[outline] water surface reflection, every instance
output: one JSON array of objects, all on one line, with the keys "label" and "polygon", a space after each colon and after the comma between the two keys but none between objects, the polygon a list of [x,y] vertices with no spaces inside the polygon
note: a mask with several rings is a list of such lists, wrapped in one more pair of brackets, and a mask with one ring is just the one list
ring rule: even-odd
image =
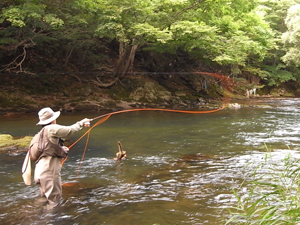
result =
[{"label": "water surface reflection", "polygon": [[[2,224],[160,224],[220,224],[228,206],[236,203],[231,188],[236,187],[249,175],[250,176],[257,165],[265,161],[266,148],[273,151],[270,163],[278,164],[288,153],[298,157],[299,140],[298,113],[300,101],[296,99],[269,99],[252,102],[238,110],[228,109],[211,114],[196,115],[159,112],[136,112],[113,115],[110,119],[92,130],[87,152],[77,178],[77,170],[85,142],[81,141],[72,148],[69,159],[65,162],[62,172],[63,182],[74,182],[74,185],[63,187],[63,205],[50,212],[43,210],[36,186],[25,186],[22,182],[20,171],[25,153],[15,154],[1,153],[1,168],[0,219]],[[37,120],[36,115],[23,115],[15,118],[0,118],[0,132],[18,136],[34,134],[38,128],[34,126]],[[93,118],[98,114],[62,114],[58,122],[68,124],[85,117]],[[117,141],[121,141],[128,154],[128,159],[121,162],[111,160],[117,151]],[[74,137],[72,141],[76,140],[83,132]]]}]

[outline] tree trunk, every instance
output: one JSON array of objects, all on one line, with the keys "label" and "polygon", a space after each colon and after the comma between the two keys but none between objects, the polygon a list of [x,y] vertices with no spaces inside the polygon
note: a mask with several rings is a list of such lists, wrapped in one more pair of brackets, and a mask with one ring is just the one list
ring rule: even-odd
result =
[{"label": "tree trunk", "polygon": [[94,81],[94,83],[98,85],[100,87],[107,88],[115,84],[116,82],[125,77],[126,74],[132,66],[134,62],[135,56],[138,46],[139,45],[129,45],[128,43],[120,42],[119,45],[119,58],[117,63],[116,68],[114,72],[114,79],[110,82],[106,83],[102,83],[97,77],[97,81]]}]

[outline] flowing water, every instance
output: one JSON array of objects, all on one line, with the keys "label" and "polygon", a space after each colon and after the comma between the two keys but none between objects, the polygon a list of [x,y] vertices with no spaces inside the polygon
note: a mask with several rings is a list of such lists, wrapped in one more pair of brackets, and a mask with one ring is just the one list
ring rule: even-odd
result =
[{"label": "flowing water", "polygon": [[[62,169],[62,180],[73,185],[63,186],[63,203],[49,212],[43,208],[38,189],[35,185],[27,186],[22,182],[21,167],[25,156],[25,152],[0,152],[1,171],[0,178],[0,224],[106,224],[110,225],[127,224],[159,225],[192,224],[222,224],[228,208],[237,202],[230,188],[237,188],[249,174],[253,173],[253,168],[246,165],[257,165],[263,161],[267,150],[272,152],[274,163],[279,163],[288,154],[297,155],[300,143],[298,118],[299,118],[300,99],[261,99],[259,100],[249,100],[245,106],[239,109],[228,109],[208,114],[189,114],[154,111],[128,112],[111,116],[108,120],[92,129],[86,153],[80,171],[78,169],[85,144],[85,137],[71,148],[69,156]],[[38,131],[36,114],[11,117],[0,117],[0,133],[16,136],[33,135]],[[84,113],[63,113],[58,120],[59,124],[69,125],[85,117],[93,118],[101,114]],[[121,141],[128,158],[117,163],[113,158],[118,150],[117,141]],[[84,129],[73,136],[70,141],[76,140],[84,133]]]}]

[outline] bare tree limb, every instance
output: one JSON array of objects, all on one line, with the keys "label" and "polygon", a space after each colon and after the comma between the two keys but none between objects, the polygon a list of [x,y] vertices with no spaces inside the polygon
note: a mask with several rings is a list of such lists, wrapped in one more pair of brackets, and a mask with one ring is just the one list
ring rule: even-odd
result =
[{"label": "bare tree limb", "polygon": [[[12,70],[19,68],[17,72],[17,73],[22,72],[27,72],[23,70],[22,63],[25,61],[27,54],[26,48],[32,45],[30,44],[25,44],[23,47],[23,51],[21,55],[17,56],[13,61],[6,65],[5,64],[5,68],[2,70],[0,71],[6,70],[10,72]],[[19,58],[20,60],[18,63]]]},{"label": "bare tree limb", "polygon": [[[6,65],[4,65],[4,69],[0,70],[1,71],[6,71],[10,72],[13,71],[17,73],[21,73],[20,72],[24,73],[33,74],[23,69],[22,63],[26,60],[27,54],[27,49],[35,45],[34,39],[40,36],[45,36],[49,34],[50,33],[43,33],[44,30],[40,30],[40,31],[36,33],[31,37],[25,39],[16,44],[7,46],[6,47],[0,46],[0,50],[1,49],[8,51],[13,51],[17,49],[22,46],[22,53],[19,55],[11,62]],[[14,70],[19,69],[16,71]]]}]

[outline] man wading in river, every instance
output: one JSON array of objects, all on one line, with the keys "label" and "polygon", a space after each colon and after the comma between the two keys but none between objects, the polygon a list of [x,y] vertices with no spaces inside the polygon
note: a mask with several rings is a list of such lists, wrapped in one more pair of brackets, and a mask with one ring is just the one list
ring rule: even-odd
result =
[{"label": "man wading in river", "polygon": [[59,204],[61,199],[62,193],[61,178],[60,174],[61,168],[61,160],[67,156],[69,149],[61,144],[61,138],[66,138],[70,136],[76,132],[82,129],[85,123],[89,122],[90,120],[86,118],[70,126],[64,126],[56,124],[56,119],[59,117],[60,113],[59,111],[55,112],[50,108],[43,108],[38,113],[40,121],[36,125],[42,125],[43,128],[40,132],[40,142],[42,147],[40,149],[41,152],[36,161],[36,164],[34,176],[35,183],[39,186],[42,197],[46,197],[47,201],[47,205],[46,207],[51,209]]}]

